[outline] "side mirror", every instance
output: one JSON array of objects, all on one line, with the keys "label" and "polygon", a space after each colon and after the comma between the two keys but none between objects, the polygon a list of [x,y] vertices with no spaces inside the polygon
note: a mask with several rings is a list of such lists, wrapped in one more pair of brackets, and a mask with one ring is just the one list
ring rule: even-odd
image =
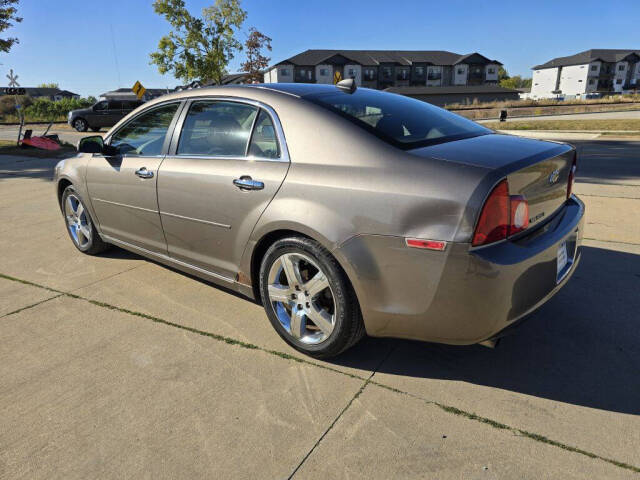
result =
[{"label": "side mirror", "polygon": [[77,151],[81,153],[102,153],[104,149],[104,144],[102,136],[96,135],[82,138],[78,143],[77,147]]}]

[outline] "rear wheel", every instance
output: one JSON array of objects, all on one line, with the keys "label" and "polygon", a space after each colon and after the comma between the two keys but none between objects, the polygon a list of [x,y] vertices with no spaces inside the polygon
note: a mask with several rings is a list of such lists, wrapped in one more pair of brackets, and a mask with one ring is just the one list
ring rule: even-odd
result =
[{"label": "rear wheel", "polygon": [[319,244],[311,239],[299,237],[292,237],[276,241],[267,251],[262,261],[260,271],[260,289],[263,305],[272,324],[281,337],[296,349],[314,357],[321,358],[335,356],[355,344],[364,334],[364,328],[357,300],[348,280],[333,256]]},{"label": "rear wheel", "polygon": [[67,230],[72,241],[78,250],[89,255],[95,255],[102,252],[110,246],[101,239],[96,229],[88,211],[74,187],[70,184],[64,191],[61,199],[63,212],[66,224]]},{"label": "rear wheel", "polygon": [[73,122],[73,126],[76,130],[80,132],[84,132],[88,129],[88,125],[87,121],[82,118],[76,118]]}]

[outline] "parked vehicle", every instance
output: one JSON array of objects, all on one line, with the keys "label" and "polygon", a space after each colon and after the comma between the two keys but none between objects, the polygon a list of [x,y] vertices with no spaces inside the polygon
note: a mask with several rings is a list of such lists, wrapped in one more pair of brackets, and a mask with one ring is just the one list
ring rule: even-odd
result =
[{"label": "parked vehicle", "polygon": [[78,131],[83,132],[90,128],[92,131],[98,131],[104,127],[112,127],[125,116],[144,103],[142,101],[132,100],[103,100],[86,109],[71,110],[68,114],[68,124]]},{"label": "parked vehicle", "polygon": [[111,243],[260,300],[275,330],[292,346],[317,358],[337,355],[365,335],[399,337],[451,344],[491,344],[557,292],[571,276],[580,260],[584,205],[571,191],[576,167],[576,151],[569,145],[502,135],[454,114],[415,99],[374,90],[355,88],[351,79],[337,85],[285,84],[218,87],[184,91],[153,100],[126,117],[105,135],[85,138],[79,144],[79,156],[61,161],[55,169],[56,194],[73,244],[83,253],[99,254]]}]

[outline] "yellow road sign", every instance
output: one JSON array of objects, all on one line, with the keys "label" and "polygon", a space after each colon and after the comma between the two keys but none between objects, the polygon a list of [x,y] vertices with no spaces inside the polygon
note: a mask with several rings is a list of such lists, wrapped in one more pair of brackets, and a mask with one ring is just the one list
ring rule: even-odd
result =
[{"label": "yellow road sign", "polygon": [[336,84],[342,80],[342,76],[340,71],[336,71],[334,74],[333,81],[334,84]]},{"label": "yellow road sign", "polygon": [[136,81],[133,87],[132,88],[133,91],[136,95],[138,99],[142,98],[146,91],[146,90],[143,86],[139,81]]}]

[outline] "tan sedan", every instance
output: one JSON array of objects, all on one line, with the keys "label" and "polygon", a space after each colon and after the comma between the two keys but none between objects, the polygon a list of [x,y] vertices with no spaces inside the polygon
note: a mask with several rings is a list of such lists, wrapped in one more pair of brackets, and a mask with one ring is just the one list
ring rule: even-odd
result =
[{"label": "tan sedan", "polygon": [[584,206],[571,192],[577,155],[570,145],[500,135],[466,119],[420,101],[374,90],[358,89],[348,81],[338,85],[279,84],[207,88],[166,95],[143,105],[114,126],[104,137],[88,137],[80,142],[78,155],[57,164],[55,180],[57,197],[72,241],[83,253],[98,254],[111,243],[260,300],[274,328],[287,342],[307,354],[319,357],[337,355],[365,335],[401,337],[453,344],[490,344],[557,292],[573,273],[580,257]]}]

